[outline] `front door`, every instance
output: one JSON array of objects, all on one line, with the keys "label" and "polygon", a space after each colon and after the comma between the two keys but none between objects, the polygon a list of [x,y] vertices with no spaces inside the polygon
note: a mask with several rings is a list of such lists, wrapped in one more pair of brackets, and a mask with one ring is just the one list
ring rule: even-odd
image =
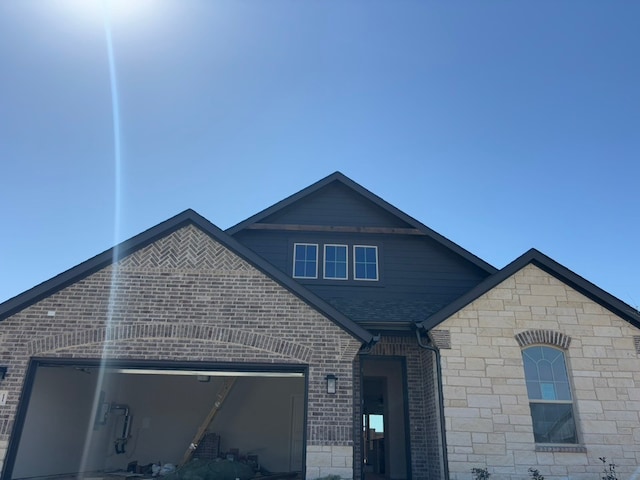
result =
[{"label": "front door", "polygon": [[406,382],[404,358],[370,356],[362,359],[362,403],[363,407],[362,430],[362,468],[364,480],[407,480],[411,478],[406,398]]}]

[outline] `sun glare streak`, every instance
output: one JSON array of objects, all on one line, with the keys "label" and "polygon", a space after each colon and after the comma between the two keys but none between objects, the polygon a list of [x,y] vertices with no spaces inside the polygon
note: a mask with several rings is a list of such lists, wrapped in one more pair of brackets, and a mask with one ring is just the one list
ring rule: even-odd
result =
[{"label": "sun glare streak", "polygon": [[[157,0],[57,0],[63,9],[68,11],[77,21],[84,22],[93,17],[104,19],[106,9],[108,8],[111,22],[116,21],[126,21],[139,19],[142,14],[148,15],[151,12],[157,12],[159,3]],[[108,3],[107,7],[104,3]]]},{"label": "sun glare streak", "polygon": [[[114,238],[113,259],[106,324],[107,332],[112,322],[117,291],[118,267],[117,260],[119,256],[118,242],[120,241],[121,203],[121,142],[119,97],[114,50],[111,31],[111,1],[103,0],[103,21],[108,59],[113,128],[114,156]],[[105,381],[106,341],[105,338],[97,380],[92,407],[92,418],[95,419],[100,405],[100,393],[103,389]],[[79,473],[83,476],[89,466],[94,425],[90,422],[87,428]]]}]

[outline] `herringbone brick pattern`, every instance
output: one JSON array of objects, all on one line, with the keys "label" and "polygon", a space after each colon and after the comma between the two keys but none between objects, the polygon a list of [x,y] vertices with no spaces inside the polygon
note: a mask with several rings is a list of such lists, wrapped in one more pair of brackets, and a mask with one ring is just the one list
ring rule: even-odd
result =
[{"label": "herringbone brick pattern", "polygon": [[[357,340],[254,267],[193,226],[186,226],[120,260],[115,268],[109,266],[47,297],[0,323],[0,360],[10,368],[2,387],[8,391],[7,404],[0,412],[0,441],[9,439],[30,358],[35,357],[169,361],[188,361],[308,365],[307,445],[353,445],[353,361],[361,344]],[[325,376],[330,373],[338,375],[341,387],[336,395],[327,396]]]},{"label": "herringbone brick pattern", "polygon": [[229,271],[234,270],[251,270],[250,265],[218,243],[213,241],[210,237],[196,227],[189,225],[164,238],[160,239],[137,252],[127,257],[119,262],[119,269],[152,269],[156,268],[169,269],[191,269],[200,270],[204,269]]}]

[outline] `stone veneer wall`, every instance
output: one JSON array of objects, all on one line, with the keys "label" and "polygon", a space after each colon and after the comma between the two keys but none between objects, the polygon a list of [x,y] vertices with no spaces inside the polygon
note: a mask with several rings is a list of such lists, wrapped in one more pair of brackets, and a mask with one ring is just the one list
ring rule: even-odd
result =
[{"label": "stone veneer wall", "polygon": [[[100,358],[148,360],[252,363],[308,365],[307,456],[307,478],[314,478],[324,471],[328,453],[333,471],[351,479],[353,450],[352,365],[360,346],[359,342],[278,284],[193,226],[186,226],[119,261],[115,276],[112,266],[99,271],[34,304],[0,323],[0,362],[10,368],[1,388],[8,391],[7,404],[0,408],[0,459],[4,460],[28,363],[32,357]],[[329,373],[336,374],[340,379],[337,395],[327,395],[325,376]]]},{"label": "stone veneer wall", "polygon": [[[523,479],[528,477],[528,467],[536,467],[546,479],[599,479],[602,471],[601,456],[617,465],[618,478],[629,478],[640,465],[640,361],[633,341],[639,330],[533,265],[529,265],[438,326],[437,330],[449,330],[451,337],[451,349],[442,349],[446,422],[449,465],[452,480],[469,480],[472,467],[487,467],[493,479]],[[576,419],[582,451],[569,452],[535,446],[520,347],[514,336],[529,330],[546,330],[561,333],[571,338],[566,353],[567,366],[572,385]]]}]

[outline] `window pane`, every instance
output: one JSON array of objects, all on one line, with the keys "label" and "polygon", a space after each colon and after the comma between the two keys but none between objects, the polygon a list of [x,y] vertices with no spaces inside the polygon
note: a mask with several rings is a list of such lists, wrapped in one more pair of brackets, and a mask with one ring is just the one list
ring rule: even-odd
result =
[{"label": "window pane", "polygon": [[355,269],[354,278],[362,280],[378,280],[377,254],[377,247],[371,246],[355,246],[354,249]]},{"label": "window pane", "polygon": [[540,388],[542,399],[547,400],[557,400],[556,389],[553,383],[540,382]]},{"label": "window pane", "polygon": [[523,351],[523,356],[528,359],[534,364],[541,359],[542,359],[542,348],[540,347],[530,347]]},{"label": "window pane", "polygon": [[375,279],[376,277],[377,266],[374,264],[367,264],[366,267],[366,278],[371,279]]},{"label": "window pane", "polygon": [[540,389],[539,382],[535,381],[528,381],[526,382],[528,395],[529,399],[542,399]]},{"label": "window pane", "polygon": [[307,261],[311,261],[315,262],[315,260],[317,256],[317,247],[309,245],[310,246],[306,246],[307,255],[306,256]]},{"label": "window pane", "polygon": [[325,276],[328,278],[334,278],[336,275],[336,267],[335,263],[331,263],[327,262],[325,265]]},{"label": "window pane", "polygon": [[577,443],[577,437],[571,404],[561,404],[531,403],[530,406],[533,423],[534,437],[536,443]]},{"label": "window pane", "polygon": [[553,375],[551,365],[547,360],[542,360],[538,362],[538,376],[539,380],[544,381],[553,381]]},{"label": "window pane", "polygon": [[553,374],[555,382],[567,382],[568,380],[564,360],[562,357],[558,357],[552,364]]},{"label": "window pane", "polygon": [[314,262],[308,262],[307,264],[306,262],[305,276],[308,277],[315,277],[316,275],[316,266]]},{"label": "window pane", "polygon": [[346,279],[347,277],[346,253],[347,249],[347,245],[325,245],[324,249],[325,253],[324,264],[325,265],[324,272],[324,278],[341,279]]},{"label": "window pane", "polygon": [[332,246],[326,246],[325,249],[325,260],[329,262],[333,262],[335,261],[336,247]]},{"label": "window pane", "polygon": [[571,396],[564,356],[564,352],[555,348],[540,346],[526,348],[523,352],[523,363],[529,398],[533,400],[571,400]]},{"label": "window pane", "polygon": [[373,248],[366,248],[366,262],[369,263],[375,263],[376,261],[376,256],[375,249]]},{"label": "window pane", "polygon": [[556,382],[556,386],[557,396],[558,400],[571,400],[571,395],[569,385],[567,382]]},{"label": "window pane", "polygon": [[309,244],[294,244],[294,260],[293,273],[294,277],[305,278],[317,278],[317,245]]}]

